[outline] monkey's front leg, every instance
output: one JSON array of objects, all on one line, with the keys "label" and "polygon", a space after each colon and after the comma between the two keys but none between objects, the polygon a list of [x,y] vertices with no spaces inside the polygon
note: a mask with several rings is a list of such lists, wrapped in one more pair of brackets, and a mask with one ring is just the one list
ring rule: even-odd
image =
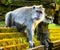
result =
[{"label": "monkey's front leg", "polygon": [[33,39],[34,35],[34,30],[32,25],[31,24],[27,30],[28,32],[28,37],[31,49],[33,46],[34,48],[34,43]]}]

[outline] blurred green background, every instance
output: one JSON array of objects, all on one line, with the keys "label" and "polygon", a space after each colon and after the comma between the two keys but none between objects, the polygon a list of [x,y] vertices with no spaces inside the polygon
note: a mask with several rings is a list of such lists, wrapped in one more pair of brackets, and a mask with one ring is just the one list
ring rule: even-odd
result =
[{"label": "blurred green background", "polygon": [[[60,0],[0,0],[0,26],[4,26],[5,25],[5,22],[4,21],[5,21],[5,15],[7,12],[11,11],[17,8],[22,7],[22,6],[32,6],[32,5],[40,5],[40,4],[46,5],[47,3],[54,2],[56,3],[56,6],[57,8],[56,9],[48,8],[49,4],[46,9],[49,9],[49,11],[47,12],[48,14],[50,12],[52,13],[50,15],[52,15],[54,17],[54,15],[53,15],[57,10],[59,13],[57,16],[58,16],[58,22],[59,22],[59,25],[56,26],[60,27],[59,25],[60,25]],[[50,24],[49,27],[52,25],[52,27],[54,26],[55,28],[56,24]],[[53,12],[51,12],[52,10]],[[57,13],[56,13],[57,14]]]}]

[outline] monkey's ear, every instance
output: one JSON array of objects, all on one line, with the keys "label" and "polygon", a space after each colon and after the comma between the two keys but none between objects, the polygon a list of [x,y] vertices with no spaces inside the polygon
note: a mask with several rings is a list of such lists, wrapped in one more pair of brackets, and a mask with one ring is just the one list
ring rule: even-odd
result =
[{"label": "monkey's ear", "polygon": [[39,5],[40,8],[43,8],[43,5]]}]

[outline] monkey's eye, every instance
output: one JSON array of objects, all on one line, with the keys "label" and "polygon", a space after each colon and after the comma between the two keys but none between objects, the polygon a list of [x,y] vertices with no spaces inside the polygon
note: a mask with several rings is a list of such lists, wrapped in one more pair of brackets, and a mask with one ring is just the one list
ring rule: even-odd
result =
[{"label": "monkey's eye", "polygon": [[42,13],[42,11],[35,10],[37,11],[35,12]]},{"label": "monkey's eye", "polygon": [[35,7],[32,8],[35,9]]}]

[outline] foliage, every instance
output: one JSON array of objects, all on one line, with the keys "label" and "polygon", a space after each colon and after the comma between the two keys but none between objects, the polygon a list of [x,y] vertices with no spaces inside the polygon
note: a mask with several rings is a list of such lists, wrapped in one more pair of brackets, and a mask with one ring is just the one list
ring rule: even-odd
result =
[{"label": "foliage", "polygon": [[60,0],[56,0],[57,3],[60,4]]},{"label": "foliage", "polygon": [[12,2],[12,0],[8,0],[7,3],[7,4],[11,4]]}]

